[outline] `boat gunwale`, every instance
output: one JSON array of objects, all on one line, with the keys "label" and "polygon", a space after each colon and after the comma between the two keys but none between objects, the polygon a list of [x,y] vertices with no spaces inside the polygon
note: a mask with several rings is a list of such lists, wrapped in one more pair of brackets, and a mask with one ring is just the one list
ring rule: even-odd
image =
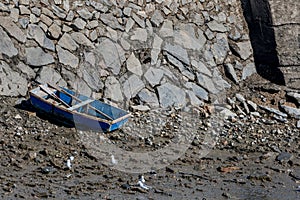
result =
[{"label": "boat gunwale", "polygon": [[[68,109],[61,106],[56,105],[48,101],[42,97],[33,92],[33,91],[38,90],[40,90],[39,86],[38,88],[33,89],[30,91],[29,92],[30,95],[35,97],[36,98],[37,98],[45,103],[46,103],[64,111],[68,113],[73,114],[75,113],[87,118],[92,119],[96,121],[103,122],[109,124],[111,127],[114,124],[119,122],[125,119],[130,117],[132,115],[129,113],[127,114],[114,120],[109,121],[98,117],[93,116],[83,113],[76,111],[77,110],[72,111],[68,110]],[[124,110],[114,106],[112,107],[114,107],[123,111],[128,112]],[[94,99],[96,100],[94,101],[100,101],[98,100]],[[108,104],[106,105],[112,106]],[[103,103],[105,102],[100,102]]]}]

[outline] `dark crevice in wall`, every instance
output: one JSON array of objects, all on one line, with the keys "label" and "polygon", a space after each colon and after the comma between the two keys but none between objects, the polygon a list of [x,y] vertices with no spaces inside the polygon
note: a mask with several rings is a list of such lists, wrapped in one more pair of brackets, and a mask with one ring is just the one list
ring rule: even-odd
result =
[{"label": "dark crevice in wall", "polygon": [[283,74],[278,67],[279,67],[279,60],[277,55],[276,46],[275,36],[271,14],[270,8],[268,0],[241,0],[243,11],[244,16],[248,25],[250,37],[251,42],[254,53],[254,57],[257,73],[264,78],[276,84],[285,85],[284,75]]}]

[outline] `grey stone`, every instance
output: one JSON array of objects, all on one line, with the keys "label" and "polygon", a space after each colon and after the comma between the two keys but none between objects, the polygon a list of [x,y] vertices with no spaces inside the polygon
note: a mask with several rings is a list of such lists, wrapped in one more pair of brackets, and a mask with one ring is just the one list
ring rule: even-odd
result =
[{"label": "grey stone", "polygon": [[48,27],[49,26],[53,23],[53,20],[49,17],[44,14],[43,13],[40,17],[41,22],[45,23]]},{"label": "grey stone", "polygon": [[76,42],[72,39],[71,35],[67,33],[64,33],[64,34],[60,39],[58,42],[58,46],[59,45],[64,48],[70,51],[74,51],[79,47]]},{"label": "grey stone", "polygon": [[[188,23],[190,24],[181,24],[178,26],[176,31],[174,31],[174,42],[183,47],[186,49],[191,49],[193,50],[200,51],[203,47],[206,42],[206,38],[203,33],[202,30],[198,29],[194,24]],[[195,33],[195,28],[198,31],[196,32]]]},{"label": "grey stone", "polygon": [[32,47],[28,48],[25,48],[25,49],[27,64],[31,66],[39,67],[41,66],[50,64],[55,62],[55,61],[52,55],[44,52],[41,48],[37,47]]},{"label": "grey stone", "polygon": [[282,105],[281,106],[281,107],[289,116],[294,118],[296,119],[300,119],[300,109],[291,107],[290,106]]},{"label": "grey stone", "polygon": [[101,79],[101,72],[98,67],[92,65],[86,62],[84,63],[82,63],[77,71],[77,73],[88,85],[91,89],[97,92],[98,91],[102,89],[103,89],[104,85]]},{"label": "grey stone", "polygon": [[212,78],[200,73],[197,73],[197,78],[198,84],[202,86],[202,87],[206,89],[210,92],[217,95],[218,91],[215,86],[213,80],[212,82]]},{"label": "grey stone", "polygon": [[130,39],[133,40],[137,40],[141,42],[146,42],[147,40],[148,34],[146,29],[138,28],[136,28],[133,32],[133,34]]},{"label": "grey stone", "polygon": [[181,61],[171,55],[172,54],[167,53],[167,57],[168,61],[172,64],[177,68],[178,68],[181,73],[182,74],[191,80],[194,80],[195,79],[195,75],[191,72],[183,65]]},{"label": "grey stone", "polygon": [[287,116],[288,115],[276,109],[265,106],[259,105],[260,108],[267,111],[283,117],[286,118]]},{"label": "grey stone", "polygon": [[173,28],[173,22],[169,20],[165,20],[160,30],[159,31],[159,35],[164,38],[167,37],[173,37],[174,33]]},{"label": "grey stone", "polygon": [[246,100],[243,95],[242,95],[238,93],[237,92],[235,96],[237,100],[241,102],[245,102]]},{"label": "grey stone", "polygon": [[159,54],[161,51],[161,46],[163,41],[158,35],[154,34],[153,45],[152,43],[151,58],[151,64],[154,65],[158,62],[157,61]]},{"label": "grey stone", "polygon": [[224,80],[221,74],[217,68],[214,68],[213,73],[213,79],[212,79],[214,83],[217,90],[219,90],[219,92],[223,92],[227,89],[231,87],[231,86],[228,82]]},{"label": "grey stone", "polygon": [[30,9],[32,10],[31,11],[34,15],[39,16],[41,15],[41,9],[37,8],[39,7],[34,7]]},{"label": "grey stone", "polygon": [[136,96],[138,93],[138,92],[142,90],[145,86],[143,82],[137,75],[133,74],[124,82],[123,87],[123,91],[126,98],[129,99]]},{"label": "grey stone", "polygon": [[105,39],[105,40],[101,42],[99,46],[97,47],[97,51],[101,54],[105,62],[105,66],[110,69],[114,73],[112,74],[118,75],[120,71],[122,63],[126,60],[125,55],[125,53],[121,46],[119,44],[115,43],[108,39]]},{"label": "grey stone", "polygon": [[124,15],[129,16],[127,17],[131,16],[131,13],[132,9],[133,8],[125,7],[123,11]]},{"label": "grey stone", "polygon": [[197,98],[197,96],[193,93],[195,92],[190,91],[186,91],[189,97],[191,105],[194,106],[203,106],[204,104],[204,102]]},{"label": "grey stone", "polygon": [[145,21],[146,20],[142,19],[134,13],[132,13],[132,17],[135,22],[142,28],[145,28],[146,26]]},{"label": "grey stone", "polygon": [[18,54],[18,50],[15,48],[13,43],[10,38],[7,34],[3,29],[4,28],[0,27],[0,39],[1,37],[0,44],[0,53],[2,53],[6,55],[11,58],[12,57],[17,55]]},{"label": "grey stone", "polygon": [[96,8],[95,9],[104,13],[108,11],[108,7],[97,1],[91,1],[90,3],[92,7]]},{"label": "grey stone", "polygon": [[77,9],[77,13],[81,16],[80,17],[86,20],[90,20],[93,16],[94,15],[85,8],[82,9],[78,10]]},{"label": "grey stone", "polygon": [[187,65],[191,64],[190,63],[189,57],[187,51],[185,49],[178,45],[172,45],[168,43],[163,47],[163,50],[167,51],[168,53],[183,63]]},{"label": "grey stone", "polygon": [[164,84],[158,87],[157,88],[159,98],[160,106],[164,108],[171,106],[181,107],[185,105],[186,103],[186,98],[185,91],[180,88],[169,83],[164,83]]},{"label": "grey stone", "polygon": [[31,12],[26,6],[22,5],[19,6],[20,12],[20,14],[23,15],[30,15],[31,13]]},{"label": "grey stone", "polygon": [[139,99],[144,103],[152,107],[157,107],[159,106],[159,102],[157,97],[155,93],[150,91],[149,90],[145,88],[146,89],[142,89],[138,94]]},{"label": "grey stone", "polygon": [[128,71],[129,71],[139,76],[142,76],[143,73],[141,64],[137,58],[135,56],[133,52],[129,57],[126,62],[126,64]]},{"label": "grey stone", "polygon": [[26,29],[29,23],[29,22],[28,18],[24,17],[25,18],[20,18],[18,21],[22,28],[25,29]]},{"label": "grey stone", "polygon": [[223,108],[220,112],[220,114],[225,118],[223,119],[228,119],[237,117],[236,113],[235,113],[230,110],[226,108]]},{"label": "grey stone", "polygon": [[61,8],[55,5],[52,5],[52,7],[53,13],[61,19],[65,19],[66,17],[65,11]]},{"label": "grey stone", "polygon": [[79,63],[79,59],[74,55],[67,50],[65,50],[59,46],[55,47],[57,48],[57,52],[59,60],[59,62],[67,66],[69,66],[73,68],[77,68],[77,67]]},{"label": "grey stone", "polygon": [[137,105],[135,106],[131,106],[131,109],[133,109],[133,111],[138,111],[145,112],[150,110],[150,107],[149,106],[141,105]]},{"label": "grey stone", "polygon": [[86,22],[82,19],[78,17],[78,18],[75,19],[73,23],[75,27],[76,27],[81,30],[83,30],[85,28],[86,24]]},{"label": "grey stone", "polygon": [[35,78],[35,74],[36,75],[33,69],[31,68],[27,65],[26,66],[23,62],[19,62],[21,63],[18,63],[17,68],[24,74],[29,78],[27,79],[31,79]]},{"label": "grey stone", "polygon": [[98,20],[92,20],[94,21],[89,21],[87,25],[88,30],[89,29],[93,29],[97,27],[98,27],[99,23],[98,24]]},{"label": "grey stone", "polygon": [[9,12],[10,11],[9,7],[5,5],[1,2],[0,3],[0,11],[5,12]]},{"label": "grey stone", "polygon": [[159,27],[162,22],[164,21],[164,17],[162,16],[160,11],[159,10],[155,10],[151,18],[151,22],[157,27]]},{"label": "grey stone", "polygon": [[71,36],[74,41],[79,44],[82,45],[90,47],[94,47],[93,43],[82,33],[80,32],[73,32],[72,34],[71,32]]},{"label": "grey stone", "polygon": [[67,14],[66,21],[67,21],[71,22],[74,18],[75,16],[74,12],[71,10],[70,12],[69,10],[68,16]]},{"label": "grey stone", "polygon": [[164,71],[160,69],[156,68],[150,67],[144,75],[145,79],[148,81],[151,86],[151,87],[155,87],[156,85],[160,84],[160,82],[164,74]]},{"label": "grey stone", "polygon": [[227,72],[228,78],[229,78],[233,81],[235,82],[233,83],[238,83],[239,81],[234,68],[232,64],[229,63],[224,65],[225,69],[226,74]]},{"label": "grey stone", "polygon": [[56,84],[62,86],[66,86],[67,84],[62,78],[60,74],[53,68],[51,67],[46,66],[42,67],[40,71],[36,80],[41,83],[47,83]]},{"label": "grey stone", "polygon": [[249,100],[247,100],[247,102],[250,107],[253,111],[257,111],[257,104]]},{"label": "grey stone", "polygon": [[108,76],[105,82],[105,90],[104,95],[105,93],[105,98],[111,99],[112,101],[121,102],[123,101],[123,96],[120,83],[119,82],[114,76]]},{"label": "grey stone", "polygon": [[0,17],[0,26],[1,26],[7,31],[9,35],[13,37],[20,42],[23,43],[26,41],[26,36],[20,28],[14,23],[10,17]]},{"label": "grey stone", "polygon": [[135,23],[133,19],[129,18],[127,21],[125,29],[126,32],[128,33],[131,29]]},{"label": "grey stone", "polygon": [[287,152],[281,152],[276,158],[277,161],[282,162],[287,162],[293,158],[293,155]]},{"label": "grey stone", "polygon": [[18,95],[25,96],[27,93],[28,88],[27,86],[28,84],[26,79],[19,75],[20,74],[12,70],[6,62],[2,61],[0,61],[0,83],[1,81],[0,88],[0,95],[9,96],[20,96]]},{"label": "grey stone", "polygon": [[112,28],[113,29],[117,29],[123,31],[124,31],[124,27],[120,25],[116,17],[115,17],[111,14],[103,14],[100,16],[100,20],[106,25]]},{"label": "grey stone", "polygon": [[196,71],[206,75],[212,77],[212,73],[211,72],[207,67],[202,61],[198,61],[198,62],[194,60],[192,60],[191,64],[196,70]]},{"label": "grey stone", "polygon": [[46,37],[46,35],[42,29],[38,26],[33,24],[29,24],[28,27],[28,38],[32,38],[33,39],[42,47],[49,50],[54,51],[55,49],[55,47],[53,41]]},{"label": "grey stone", "polygon": [[227,28],[222,24],[224,23],[218,23],[218,22],[214,20],[208,23],[207,24],[209,28],[211,31],[222,32],[226,32],[227,30]]},{"label": "grey stone", "polygon": [[61,31],[61,27],[55,23],[54,23],[49,27],[48,31],[49,29],[50,34],[53,38],[58,39],[62,33]]},{"label": "grey stone", "polygon": [[212,52],[213,54],[217,64],[223,64],[224,61],[229,51],[229,47],[228,42],[226,38],[226,35],[222,34],[217,34],[217,42],[212,45]]},{"label": "grey stone", "polygon": [[52,11],[50,10],[45,6],[46,7],[42,7],[42,14],[46,15],[53,19],[55,18],[55,17]]},{"label": "grey stone", "polygon": [[196,96],[201,99],[207,101],[209,100],[208,92],[204,89],[196,84],[192,82],[187,82],[185,85],[186,88],[191,89]]},{"label": "grey stone", "polygon": [[233,45],[233,47],[235,50],[243,60],[245,60],[249,58],[252,54],[252,49],[250,41],[246,41],[244,42],[240,42],[236,43],[236,49]]},{"label": "grey stone", "polygon": [[299,105],[300,103],[300,94],[298,93],[289,92],[288,94],[287,92],[287,96],[292,98],[298,102]]},{"label": "grey stone", "polygon": [[296,127],[300,129],[300,120],[298,122],[297,120],[297,124]]},{"label": "grey stone", "polygon": [[250,63],[246,65],[243,70],[242,75],[242,80],[244,80],[248,77],[256,73],[256,68],[254,64],[255,63]]},{"label": "grey stone", "polygon": [[33,14],[30,14],[30,23],[33,24],[37,23],[41,20]]}]

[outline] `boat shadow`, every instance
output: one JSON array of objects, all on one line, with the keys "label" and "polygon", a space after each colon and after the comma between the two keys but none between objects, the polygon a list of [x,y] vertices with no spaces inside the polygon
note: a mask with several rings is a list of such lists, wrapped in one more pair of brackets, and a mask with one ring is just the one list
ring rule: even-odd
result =
[{"label": "boat shadow", "polygon": [[75,127],[75,124],[72,122],[64,120],[64,119],[48,113],[43,112],[33,107],[30,101],[30,99],[25,99],[27,100],[22,100],[20,103],[15,105],[14,107],[17,109],[25,111],[32,113],[35,113],[37,117],[42,118],[40,119],[45,120],[52,124],[56,125],[60,127],[73,128]]}]

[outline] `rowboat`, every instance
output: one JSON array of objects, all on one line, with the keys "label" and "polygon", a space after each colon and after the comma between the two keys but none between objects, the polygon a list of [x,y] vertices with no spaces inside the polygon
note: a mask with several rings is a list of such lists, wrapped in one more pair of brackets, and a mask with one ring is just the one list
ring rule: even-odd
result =
[{"label": "rowboat", "polygon": [[33,106],[39,111],[58,117],[74,124],[78,128],[88,129],[95,130],[100,130],[104,132],[109,132],[118,129],[127,122],[130,117],[130,113],[124,110],[103,102],[96,100],[75,92],[66,88],[60,87],[52,84],[46,83],[48,84],[42,84],[37,87],[33,89],[29,92],[30,96],[30,101]]}]

